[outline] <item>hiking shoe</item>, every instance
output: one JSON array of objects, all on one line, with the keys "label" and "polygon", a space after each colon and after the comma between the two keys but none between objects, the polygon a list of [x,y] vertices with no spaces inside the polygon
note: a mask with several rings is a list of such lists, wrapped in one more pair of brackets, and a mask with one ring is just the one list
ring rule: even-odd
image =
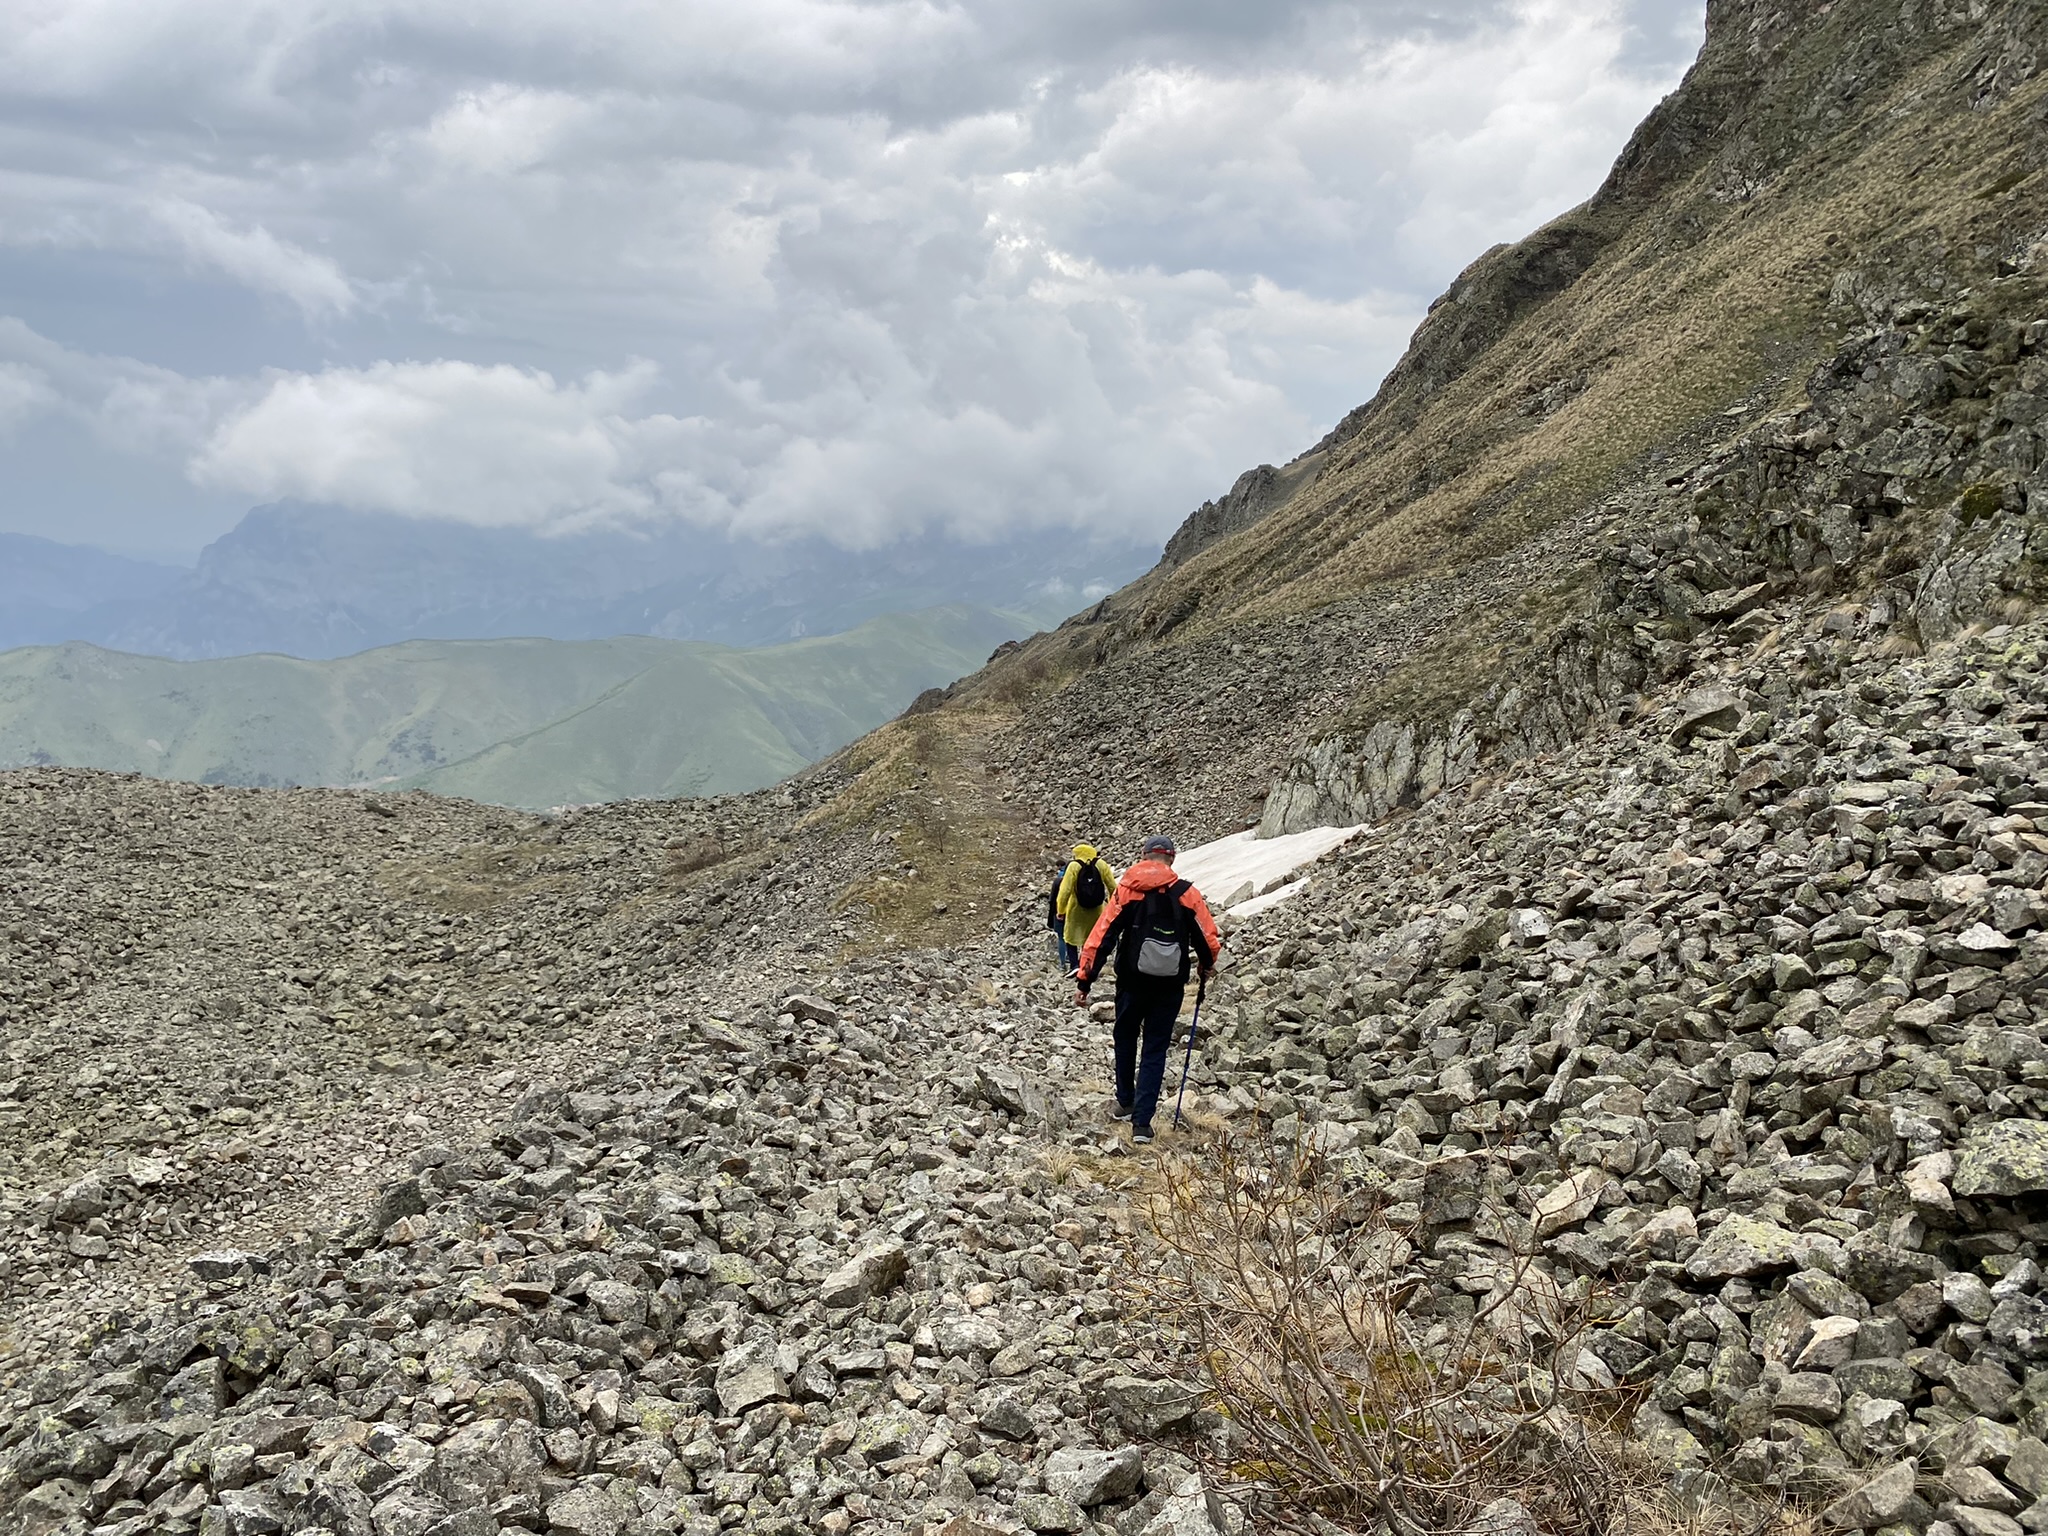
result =
[{"label": "hiking shoe", "polygon": [[1134,1126],[1133,1133],[1133,1142],[1141,1145],[1150,1143],[1155,1139],[1153,1130],[1150,1125]]},{"label": "hiking shoe", "polygon": [[1111,1119],[1120,1121],[1132,1119],[1133,1107],[1119,1103],[1114,1106],[1111,1112]]}]

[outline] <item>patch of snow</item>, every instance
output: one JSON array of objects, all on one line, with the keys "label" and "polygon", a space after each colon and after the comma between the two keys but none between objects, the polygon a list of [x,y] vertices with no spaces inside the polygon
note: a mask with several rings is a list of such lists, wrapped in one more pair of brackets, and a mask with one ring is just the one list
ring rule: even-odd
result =
[{"label": "patch of snow", "polygon": [[1293,871],[1333,850],[1366,829],[1362,826],[1323,827],[1260,841],[1250,830],[1181,852],[1175,860],[1175,872],[1199,888],[1213,909],[1242,910],[1243,904],[1287,880]]},{"label": "patch of snow", "polygon": [[1230,917],[1239,920],[1255,916],[1280,904],[1305,889],[1311,883],[1309,877],[1304,876],[1237,904],[1227,910]]}]

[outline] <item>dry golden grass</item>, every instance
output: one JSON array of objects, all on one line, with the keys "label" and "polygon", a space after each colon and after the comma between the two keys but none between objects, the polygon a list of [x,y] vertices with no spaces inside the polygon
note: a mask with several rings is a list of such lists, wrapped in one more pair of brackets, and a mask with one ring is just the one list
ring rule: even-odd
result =
[{"label": "dry golden grass", "polygon": [[[1819,153],[1747,202],[1716,203],[1710,166],[1607,249],[1578,283],[1513,324],[1486,358],[1432,398],[1414,427],[1361,433],[1314,488],[1248,539],[1258,550],[1213,551],[1184,577],[1208,590],[1236,585],[1224,612],[1297,611],[1417,569],[1444,569],[1510,546],[1600,498],[1657,447],[1695,431],[1717,436],[1740,428],[1720,412],[1764,388],[1763,410],[1798,397],[1805,372],[1832,342],[1825,304],[1834,274],[1864,258],[1934,242],[1967,263],[1966,245],[2014,223],[2013,198],[2041,199],[2041,181],[2010,183],[1998,200],[1978,196],[1991,160],[2016,163],[2024,152],[2005,125],[2020,123],[2044,93],[2039,80],[1990,113],[1957,113],[1933,84],[1955,66],[1944,55],[1866,107],[1855,153]],[[1545,379],[1587,374],[1586,388],[1531,427],[1517,409]],[[1437,482],[1420,496],[1406,493],[1419,477]],[[1894,103],[1921,105],[1893,116]]]},{"label": "dry golden grass", "polygon": [[511,900],[574,886],[573,875],[548,871],[549,858],[562,852],[558,845],[534,842],[505,845],[480,845],[465,849],[452,859],[394,860],[382,866],[377,881],[388,895],[412,901],[437,912],[459,915],[489,910]]},{"label": "dry golden grass", "polygon": [[1887,658],[1909,658],[1924,654],[1924,644],[1916,629],[1902,625],[1885,636],[1877,648],[1877,655]]},{"label": "dry golden grass", "polygon": [[[2048,180],[2027,167],[2028,124],[2048,99],[2048,74],[1981,110],[1959,110],[1956,93],[1976,43],[1969,27],[1921,41],[1913,67],[1816,118],[1812,102],[1834,88],[1828,72],[1888,27],[1882,0],[1845,0],[1810,19],[1773,65],[1777,91],[1742,108],[1719,148],[1668,184],[1573,211],[1523,245],[1476,262],[1460,295],[1512,288],[1522,252],[1590,231],[1599,253],[1569,285],[1498,320],[1456,367],[1437,367],[1428,334],[1387,382],[1357,436],[1329,453],[1318,478],[1259,525],[1112,598],[1103,623],[1075,623],[1027,642],[960,686],[942,709],[894,722],[848,750],[855,782],[813,821],[841,832],[892,832],[896,867],[848,891],[843,907],[864,917],[860,950],[957,942],[983,933],[1025,880],[1043,877],[1057,853],[991,791],[984,746],[995,734],[1127,649],[1212,645],[1227,630],[1357,602],[1393,608],[1418,580],[1455,581],[1477,561],[1507,555],[1625,491],[1631,503],[1662,490],[1664,477],[1769,413],[1802,405],[1807,374],[1860,319],[1834,297],[1845,276],[1987,273],[2013,230],[2048,225]],[[1593,609],[1589,569],[1532,588],[1516,610],[1447,631],[1349,704],[1341,723],[1446,718]],[[1894,518],[1871,574],[1885,580],[1917,565],[1940,517],[1920,508]],[[1738,45],[1719,56],[1722,85],[1755,72]],[[1457,325],[1462,295],[1427,322]]]},{"label": "dry golden grass", "polygon": [[984,755],[989,737],[1010,718],[1006,710],[984,708],[947,710],[900,718],[855,744],[847,761],[856,774],[849,788],[811,816],[806,825],[831,830],[881,832],[894,850],[895,867],[850,886],[839,898],[839,909],[863,916],[866,932],[850,953],[957,944],[986,933],[1027,877],[1040,877],[1052,858],[1038,830],[990,790],[991,773]]}]

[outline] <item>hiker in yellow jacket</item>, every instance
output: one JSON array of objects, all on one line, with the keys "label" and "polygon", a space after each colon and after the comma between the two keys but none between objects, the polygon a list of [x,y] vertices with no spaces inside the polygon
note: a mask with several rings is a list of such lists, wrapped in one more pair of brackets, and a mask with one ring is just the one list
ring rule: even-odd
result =
[{"label": "hiker in yellow jacket", "polygon": [[1117,884],[1117,873],[1092,844],[1080,843],[1075,846],[1060,883],[1056,900],[1056,911],[1065,923],[1061,939],[1061,958],[1065,969],[1071,973],[1078,964],[1081,946],[1086,942]]}]

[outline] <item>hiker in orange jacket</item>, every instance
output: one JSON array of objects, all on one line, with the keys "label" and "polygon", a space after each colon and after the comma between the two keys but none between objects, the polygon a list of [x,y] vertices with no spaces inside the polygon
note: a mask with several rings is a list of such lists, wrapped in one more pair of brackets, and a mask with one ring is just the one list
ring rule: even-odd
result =
[{"label": "hiker in orange jacket", "polygon": [[1171,838],[1156,835],[1144,843],[1140,861],[1124,874],[1087,941],[1076,974],[1075,1004],[1082,1007],[1107,955],[1114,952],[1116,981],[1115,1052],[1116,1117],[1133,1120],[1133,1140],[1142,1144],[1153,1139],[1152,1124],[1190,970],[1196,968],[1204,981],[1213,972],[1222,940],[1204,897],[1189,882],[1179,879],[1171,868],[1178,849]]}]

